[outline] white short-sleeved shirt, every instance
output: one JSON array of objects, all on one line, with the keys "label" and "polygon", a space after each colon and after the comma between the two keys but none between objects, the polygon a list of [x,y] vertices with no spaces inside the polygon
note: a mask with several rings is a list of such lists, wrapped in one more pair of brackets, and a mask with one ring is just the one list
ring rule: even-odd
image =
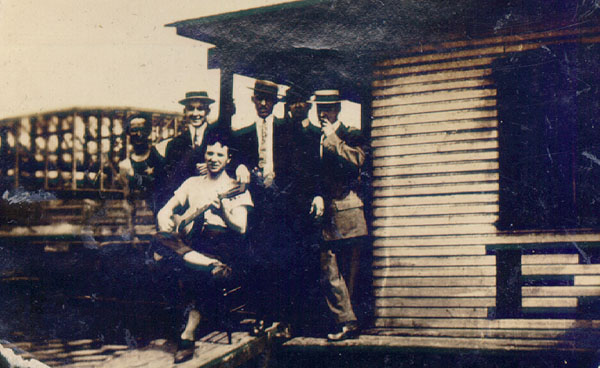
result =
[{"label": "white short-sleeved shirt", "polygon": [[[238,184],[224,172],[216,183],[210,182],[207,175],[190,177],[174,192],[174,195],[180,203],[188,205],[190,209],[197,209],[203,207],[206,203],[207,198],[211,198],[215,192],[222,194],[230,190]],[[250,194],[248,190],[231,198],[223,198],[221,202],[224,210],[230,211],[240,206],[253,207],[253,202]],[[204,214],[204,225],[217,226],[227,228],[227,225],[221,216],[209,209]]]}]

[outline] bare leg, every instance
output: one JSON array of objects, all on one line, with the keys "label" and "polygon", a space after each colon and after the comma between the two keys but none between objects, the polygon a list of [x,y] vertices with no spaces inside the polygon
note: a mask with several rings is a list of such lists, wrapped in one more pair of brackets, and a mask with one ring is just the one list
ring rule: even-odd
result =
[{"label": "bare leg", "polygon": [[194,332],[198,325],[201,319],[200,311],[193,309],[188,313],[188,320],[185,328],[181,335],[181,340],[189,340],[193,341],[195,340],[194,336]]}]

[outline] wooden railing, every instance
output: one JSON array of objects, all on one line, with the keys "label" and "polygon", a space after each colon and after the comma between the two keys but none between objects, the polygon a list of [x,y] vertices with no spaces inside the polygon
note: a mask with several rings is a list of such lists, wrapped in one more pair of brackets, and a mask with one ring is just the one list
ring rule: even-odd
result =
[{"label": "wooden railing", "polygon": [[[7,190],[45,191],[54,193],[58,197],[82,197],[123,193],[123,186],[117,179],[118,163],[128,156],[128,138],[126,132],[125,122],[128,117],[142,111],[129,108],[103,108],[101,109],[73,109],[0,120],[0,189],[3,193]],[[156,144],[175,135],[180,127],[181,116],[177,114],[143,111],[152,115],[152,142]]]}]

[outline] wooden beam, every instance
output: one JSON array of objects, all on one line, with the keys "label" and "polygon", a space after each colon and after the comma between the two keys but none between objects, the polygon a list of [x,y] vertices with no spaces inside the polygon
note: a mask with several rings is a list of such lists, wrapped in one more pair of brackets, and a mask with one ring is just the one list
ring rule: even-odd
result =
[{"label": "wooden beam", "polygon": [[381,268],[375,268],[372,274],[376,277],[401,277],[410,276],[417,277],[440,276],[496,276],[496,266],[466,266],[444,267],[386,267],[382,266]]},{"label": "wooden beam", "polygon": [[395,125],[410,124],[433,122],[440,122],[456,120],[477,119],[493,118],[497,116],[497,109],[490,109],[490,107],[495,107],[495,100],[491,100],[493,103],[487,101],[484,105],[488,107],[488,109],[478,108],[467,108],[456,110],[430,112],[426,113],[420,113],[420,111],[410,114],[403,113],[398,111],[398,115],[388,116],[374,117],[372,125],[374,128],[379,127]]},{"label": "wooden beam", "polygon": [[371,223],[375,227],[400,226],[446,225],[469,224],[492,224],[497,220],[498,215],[493,213],[471,214],[453,214],[441,215],[419,216],[401,216],[402,211],[398,211],[399,216],[390,216],[388,217],[380,216]]},{"label": "wooden beam", "polygon": [[438,287],[487,286],[496,286],[496,277],[477,277],[451,276],[449,277],[397,277],[375,278],[373,284],[376,287],[429,287],[433,286]]},{"label": "wooden beam", "polygon": [[440,163],[476,162],[482,160],[497,160],[499,155],[498,151],[467,151],[469,152],[436,154],[418,155],[410,155],[393,157],[389,157],[374,160],[374,167],[387,167],[394,166],[415,165],[422,164]]},{"label": "wooden beam", "polygon": [[472,151],[498,149],[498,143],[496,139],[492,138],[487,139],[466,141],[458,141],[416,144],[412,145],[403,145],[399,144],[377,147],[373,148],[372,152],[374,157],[381,157],[401,155],[436,153],[459,151]]},{"label": "wooden beam", "polygon": [[394,85],[386,87],[381,87],[373,90],[373,97],[378,98],[384,98],[388,96],[395,96],[403,94],[409,94],[425,92],[440,91],[458,89],[464,88],[483,87],[493,84],[493,81],[484,77],[480,77],[478,78],[460,79],[449,81],[442,81],[420,84],[408,84]]},{"label": "wooden beam", "polygon": [[312,338],[296,338],[287,342],[282,346],[289,351],[314,351],[331,352],[336,350],[357,352],[362,351],[401,351],[406,353],[407,349],[425,349],[429,352],[433,349],[439,353],[445,349],[457,354],[457,350],[464,351],[480,350],[485,351],[522,351],[557,350],[574,352],[587,350],[596,351],[596,346],[590,343],[578,342],[570,340],[530,339],[509,338],[503,339],[486,338],[436,337],[408,336],[362,336],[358,339],[352,339],[334,343],[328,342],[324,339]]},{"label": "wooden beam", "polygon": [[442,256],[446,255],[450,256],[469,255],[485,255],[486,253],[484,245],[476,245],[474,246],[466,246],[456,247],[452,246],[448,247],[443,246],[425,247],[375,247],[373,250],[373,256],[376,257],[410,256]]},{"label": "wooden beam", "polygon": [[459,60],[457,61],[451,61],[435,63],[430,63],[418,65],[380,69],[376,69],[373,74],[377,78],[383,77],[398,76],[410,74],[457,69],[462,69],[473,68],[490,65],[495,58],[491,57],[479,57],[479,54],[478,57]]},{"label": "wooden beam", "polygon": [[480,109],[494,107],[496,106],[496,99],[490,98],[486,99],[480,98],[472,98],[468,99],[461,99],[427,103],[399,105],[377,108],[373,109],[373,117],[378,118],[392,116],[406,117],[415,114],[428,114],[432,115],[440,112],[470,110]]},{"label": "wooden beam", "polygon": [[600,264],[566,264],[564,265],[523,265],[522,269],[523,275],[596,275],[600,274]]},{"label": "wooden beam", "polygon": [[379,308],[375,310],[375,314],[376,318],[384,317],[389,318],[423,317],[446,318],[486,318],[488,315],[488,308],[429,308],[419,307],[413,308],[403,307],[401,308]]},{"label": "wooden beam", "polygon": [[559,307],[567,307],[574,308],[578,306],[578,299],[575,297],[522,297],[522,308],[539,307],[552,307],[550,308]]},{"label": "wooden beam", "polygon": [[541,265],[558,264],[579,264],[579,254],[536,254],[534,255],[521,255],[521,263],[524,265],[533,265],[537,264]]},{"label": "wooden beam", "polygon": [[[494,213],[499,212],[499,206],[495,203],[474,203],[454,204],[450,205],[446,204],[419,205],[405,206],[384,205],[387,203],[381,203],[383,204],[374,210],[375,216],[427,216],[431,215],[434,216],[438,215],[440,216],[458,214]],[[478,244],[485,244],[484,240]],[[431,244],[434,245],[445,245],[443,244]],[[401,244],[404,245],[411,245],[409,244]]]},{"label": "wooden beam", "polygon": [[384,287],[380,288],[374,288],[374,295],[377,297],[425,297],[429,296],[442,297],[469,297],[473,298],[480,297],[491,297],[496,296],[496,287]]},{"label": "wooden beam", "polygon": [[386,88],[403,85],[428,83],[435,82],[444,82],[467,79],[489,77],[492,73],[491,67],[484,69],[476,69],[456,71],[446,71],[434,73],[430,73],[421,75],[413,75],[393,78],[374,80],[372,84],[373,88]]},{"label": "wooden beam", "polygon": [[460,328],[489,329],[522,329],[527,330],[531,329],[548,330],[565,329],[563,330],[590,329],[596,329],[600,328],[600,320],[553,319],[496,319],[492,320],[484,319],[457,319],[417,318],[405,318],[387,319],[379,318],[376,323],[376,327],[401,327],[424,328]]},{"label": "wooden beam", "polygon": [[387,298],[380,298],[375,300],[375,306],[379,308],[384,307],[392,308],[393,307],[492,307],[496,306],[494,297],[463,298],[459,297],[447,297],[443,298],[437,297],[426,297],[422,298],[410,297],[389,297]]},{"label": "wooden beam", "polygon": [[487,203],[492,204],[498,202],[498,194],[494,193],[478,193],[474,194],[454,194],[435,196],[409,196],[405,197],[375,198],[373,202],[373,207],[404,206],[426,205],[443,204],[459,204],[482,203]]}]

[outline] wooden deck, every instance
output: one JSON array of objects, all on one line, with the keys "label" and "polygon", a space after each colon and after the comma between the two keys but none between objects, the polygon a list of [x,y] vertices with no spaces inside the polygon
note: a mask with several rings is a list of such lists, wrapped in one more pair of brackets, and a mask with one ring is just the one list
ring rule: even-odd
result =
[{"label": "wooden deck", "polygon": [[[423,331],[423,335],[417,336],[401,329],[371,331],[369,335],[362,335],[357,339],[348,340],[332,343],[322,338],[300,337],[289,340],[283,344],[284,348],[297,351],[311,350],[315,351],[362,352],[412,352],[416,351],[456,353],[497,352],[542,352],[546,351],[579,352],[594,352],[597,348],[597,332],[594,336],[595,340],[590,336],[579,335],[579,337],[569,336],[563,339],[557,338],[529,338],[506,338],[491,336],[455,337],[447,336],[436,336],[440,332]],[[406,335],[398,335],[406,332]]]},{"label": "wooden deck", "polygon": [[[520,356],[525,353],[531,356],[550,354],[555,357],[593,357],[598,347],[599,330],[590,325],[588,330],[575,333],[566,330],[542,329],[536,333],[524,329],[508,328],[499,333],[465,329],[448,330],[444,333],[434,329],[422,329],[417,332],[413,329],[370,329],[358,338],[334,343],[318,337],[298,337],[285,341],[275,337],[278,327],[276,323],[262,337],[252,337],[246,332],[233,332],[233,344],[228,344],[226,333],[214,330],[196,342],[196,351],[192,360],[177,365],[173,364],[173,354],[176,349],[175,343],[164,339],[157,339],[144,346],[128,345],[104,345],[98,340],[86,339],[70,341],[52,340],[42,343],[23,342],[12,344],[12,348],[20,349],[22,357],[26,359],[34,358],[52,367],[94,367],[109,368],[139,366],[148,367],[236,367],[244,364],[260,355],[269,356],[272,352],[285,358],[294,354],[309,355],[322,354],[367,354],[376,358],[388,354],[409,354],[489,355]],[[519,324],[517,319],[508,324]]]},{"label": "wooden deck", "polygon": [[134,367],[168,367],[172,366],[193,368],[202,367],[235,367],[243,364],[268,350],[273,342],[278,325],[274,324],[265,335],[258,337],[251,336],[246,332],[234,332],[232,338],[232,344],[228,344],[226,333],[221,331],[214,331],[206,335],[197,341],[194,356],[191,360],[175,365],[173,361],[173,355],[176,350],[176,343],[165,339],[157,339],[144,346],[137,347],[133,341],[131,345],[103,345],[99,340],[87,339],[70,341],[54,339],[42,343],[26,342],[5,345],[16,350],[23,359],[36,359],[52,367],[70,367],[77,368],[94,367],[101,368]]}]

